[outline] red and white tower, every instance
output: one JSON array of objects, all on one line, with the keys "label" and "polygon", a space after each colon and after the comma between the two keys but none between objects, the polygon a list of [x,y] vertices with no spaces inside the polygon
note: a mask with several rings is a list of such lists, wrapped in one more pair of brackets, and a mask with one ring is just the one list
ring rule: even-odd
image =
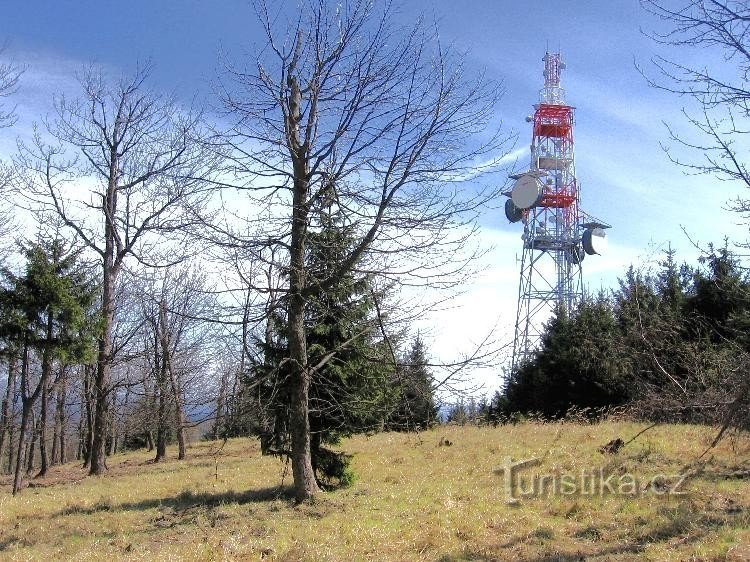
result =
[{"label": "red and white tower", "polygon": [[560,75],[565,66],[559,53],[546,53],[544,57],[544,85],[539,94],[539,103],[534,106],[534,115],[526,118],[533,126],[530,169],[512,177],[515,182],[505,206],[506,216],[510,222],[522,222],[524,226],[517,316],[516,320],[512,370],[516,369],[533,355],[538,348],[546,322],[557,307],[572,311],[583,296],[581,264],[586,254],[600,254],[606,246],[605,224],[589,219],[580,209],[580,191],[575,172],[574,143],[574,107],[565,104],[565,92],[561,86]]}]

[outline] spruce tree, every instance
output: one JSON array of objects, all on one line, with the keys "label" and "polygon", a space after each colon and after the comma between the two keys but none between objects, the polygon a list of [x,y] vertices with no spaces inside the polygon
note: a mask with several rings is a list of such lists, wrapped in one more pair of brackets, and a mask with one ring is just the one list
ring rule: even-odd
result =
[{"label": "spruce tree", "polygon": [[429,428],[437,422],[437,410],[433,394],[431,375],[429,371],[425,343],[418,335],[414,340],[410,349],[397,369],[394,382],[399,392],[397,407],[389,419],[388,428],[397,431],[411,431]]},{"label": "spruce tree", "polygon": [[[380,429],[384,415],[394,398],[388,375],[394,370],[385,345],[380,339],[374,318],[373,281],[371,277],[351,272],[343,276],[340,282],[324,290],[319,290],[309,299],[305,317],[308,363],[313,367],[309,392],[312,462],[319,485],[349,484],[353,476],[348,468],[349,456],[326,449],[324,444],[335,444],[343,437],[355,433]],[[290,369],[287,338],[283,330],[285,323],[285,303],[283,299],[268,318],[265,337],[255,341],[261,352],[246,379],[245,392],[257,405],[256,419],[249,422],[250,429],[260,433],[262,449],[267,453],[289,454],[290,438]],[[311,286],[318,279],[326,279],[342,255],[349,251],[353,241],[351,228],[338,224],[330,212],[321,212],[321,227],[308,237],[307,268]]]},{"label": "spruce tree", "polygon": [[[29,245],[24,250],[26,265],[24,274],[19,276],[6,269],[2,271],[6,286],[0,296],[5,314],[0,329],[3,337],[18,344],[22,349],[21,384],[22,411],[17,460],[13,489],[14,495],[20,488],[21,465],[25,434],[34,403],[42,396],[42,425],[46,417],[47,394],[54,362],[58,360],[65,362],[81,362],[93,359],[93,333],[86,314],[96,297],[96,290],[78,262],[78,253],[69,250],[59,238]],[[41,367],[36,385],[30,384],[30,354],[33,350],[39,354]],[[40,477],[45,474],[48,461],[43,447]]]},{"label": "spruce tree", "polygon": [[601,294],[596,299],[586,298],[572,315],[566,309],[558,309],[546,327],[541,346],[535,357],[511,374],[504,389],[506,413],[540,413],[546,417],[554,418],[562,416],[571,408],[590,409],[594,415],[599,409],[626,402],[630,395],[627,372],[617,352],[617,327],[612,308],[605,295]]}]

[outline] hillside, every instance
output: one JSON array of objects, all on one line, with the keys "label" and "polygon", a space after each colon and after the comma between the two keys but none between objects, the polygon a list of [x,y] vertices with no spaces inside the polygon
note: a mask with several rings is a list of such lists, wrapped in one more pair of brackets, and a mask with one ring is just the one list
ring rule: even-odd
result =
[{"label": "hillside", "polygon": [[[74,464],[54,468],[46,482],[34,481],[15,498],[10,495],[7,477],[0,484],[0,560],[119,559],[148,560],[428,560],[432,561],[487,560],[569,561],[578,560],[750,560],[750,439],[726,440],[707,455],[702,468],[692,462],[705,450],[716,430],[693,426],[654,427],[615,455],[602,455],[597,448],[617,436],[627,440],[646,426],[608,421],[598,425],[529,423],[493,428],[443,427],[417,435],[387,433],[344,441],[342,449],[355,453],[353,465],[359,479],[351,488],[328,493],[312,505],[295,507],[279,485],[291,480],[280,460],[260,456],[258,444],[250,439],[198,443],[189,448],[189,460],[151,464],[147,452],[119,454],[109,460],[110,471],[105,477],[89,478]],[[507,502],[505,476],[497,470],[507,459],[541,458],[540,465],[524,468],[519,474],[578,475],[612,475],[616,482],[614,493],[599,494],[600,485],[579,487],[569,496],[570,485],[543,497],[523,497],[516,503]],[[663,492],[677,483],[673,477],[690,463],[690,476],[675,496]],[[638,482],[638,491],[620,489],[629,474]],[[524,477],[514,493],[531,488]]]}]

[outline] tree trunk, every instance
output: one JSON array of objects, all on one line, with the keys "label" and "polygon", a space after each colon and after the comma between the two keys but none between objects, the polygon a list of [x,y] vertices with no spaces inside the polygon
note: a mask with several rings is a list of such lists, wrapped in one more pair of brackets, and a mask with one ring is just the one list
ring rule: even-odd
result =
[{"label": "tree trunk", "polygon": [[168,366],[164,354],[159,351],[160,347],[160,327],[157,326],[155,335],[155,352],[157,371],[157,382],[155,390],[158,394],[157,428],[156,443],[156,456],[153,462],[158,462],[164,459],[166,455],[166,444],[168,428],[167,411],[168,407],[167,398],[166,379],[167,375],[166,371]]},{"label": "tree trunk", "polygon": [[30,403],[29,405],[29,419],[31,423],[30,433],[31,439],[26,449],[26,471],[27,475],[31,473],[34,467],[35,454],[35,450],[38,440],[39,434],[37,420]]},{"label": "tree trunk", "polygon": [[7,474],[13,474],[14,458],[13,454],[15,449],[14,445],[16,429],[15,423],[11,423],[8,428],[8,449]]},{"label": "tree trunk", "polygon": [[103,334],[99,342],[99,348],[97,366],[93,385],[94,407],[91,450],[90,449],[89,475],[100,475],[106,472],[105,448],[107,437],[107,422],[109,405],[108,394],[111,375],[111,367],[110,363],[111,349],[112,325],[114,317],[113,310],[113,287],[104,287],[104,300],[110,303],[105,306]]},{"label": "tree trunk", "polygon": [[128,408],[130,393],[130,385],[127,385],[126,387],[124,400],[122,409],[124,418],[123,425],[123,433],[121,442],[123,447],[127,446],[129,435],[129,421]]},{"label": "tree trunk", "polygon": [[118,440],[117,430],[118,426],[117,421],[116,392],[112,392],[112,405],[110,415],[110,426],[109,426],[111,430],[110,435],[108,455],[111,456],[115,454],[117,450],[117,438]]},{"label": "tree trunk", "polygon": [[51,456],[51,465],[54,466],[58,464],[58,459],[59,451],[58,453],[59,442],[60,426],[59,424],[57,406],[58,402],[56,399],[56,406],[54,414],[53,431],[52,443]]},{"label": "tree trunk", "polygon": [[[46,340],[42,356],[41,376],[39,385],[31,398],[32,406],[41,389],[41,407],[40,411],[38,435],[40,452],[40,469],[37,478],[46,476],[49,464],[49,458],[47,452],[47,436],[46,432],[47,424],[47,417],[49,398],[49,390],[53,358],[51,349],[53,336],[54,320],[53,312],[49,311],[47,315]],[[33,457],[33,440],[32,442],[32,459]]]},{"label": "tree trunk", "polygon": [[309,372],[307,359],[306,336],[304,321],[305,303],[304,291],[306,282],[305,275],[305,248],[307,231],[309,178],[307,163],[307,147],[302,144],[299,137],[299,126],[302,116],[302,102],[300,88],[294,73],[297,57],[296,53],[289,66],[288,84],[289,90],[287,119],[285,124],[294,173],[290,249],[288,324],[289,355],[291,364],[291,394],[290,415],[292,450],[292,470],[294,479],[295,499],[299,503],[311,500],[319,492],[311,460],[309,409]]},{"label": "tree trunk", "polygon": [[185,428],[186,422],[185,418],[183,402],[181,398],[181,391],[179,381],[170,368],[171,381],[175,398],[175,416],[176,430],[178,445],[178,460],[184,460],[186,456],[186,443]]},{"label": "tree trunk", "polygon": [[317,431],[311,431],[311,460],[314,472],[318,467],[317,461],[320,459],[320,450],[322,446],[322,436],[321,432],[316,430]]},{"label": "tree trunk", "polygon": [[65,438],[65,406],[67,390],[67,376],[63,367],[58,383],[55,422],[55,438],[53,444],[52,462],[62,464],[66,463]]},{"label": "tree trunk", "polygon": [[84,425],[83,421],[84,417],[82,411],[79,417],[78,428],[78,443],[76,453],[76,460],[81,461],[83,457],[84,441],[85,437],[84,430]]},{"label": "tree trunk", "polygon": [[83,391],[82,402],[85,407],[85,427],[81,428],[86,431],[81,433],[81,445],[80,445],[84,468],[88,467],[90,463],[93,440],[94,411],[92,383],[92,366],[86,365],[84,369]]},{"label": "tree trunk", "polygon": [[292,464],[296,501],[299,503],[311,500],[315,494],[319,491],[312,465],[310,435],[309,410],[309,376],[306,360],[305,338],[302,309],[299,314],[291,311],[302,306],[290,305],[289,322],[289,345],[290,357],[292,362],[290,419],[291,425],[292,457]]},{"label": "tree trunk", "polygon": [[[260,420],[260,435],[261,455],[271,454],[274,444],[278,451],[280,447],[280,438],[282,434],[281,428],[275,422],[277,421],[276,408],[272,407],[271,412],[262,401],[261,389],[259,385],[257,397]],[[274,342],[274,332],[272,323],[267,319],[265,329],[264,365],[268,373],[273,368],[271,354]],[[275,300],[273,294],[269,294],[266,310],[267,316],[270,320],[270,314],[275,306]],[[247,313],[245,317],[247,320]]]},{"label": "tree trunk", "polygon": [[[49,344],[44,349],[42,363],[42,378],[33,393],[29,396],[29,383],[28,379],[29,361],[29,335],[28,330],[24,335],[24,339],[20,386],[21,390],[22,412],[21,425],[19,433],[13,489],[14,496],[20,490],[21,478],[21,470],[25,459],[28,473],[33,468],[34,452],[37,435],[33,422],[33,405],[40,393],[44,378],[45,367],[48,371],[51,360],[51,352]],[[25,440],[29,418],[32,420],[32,437],[31,444],[25,456]],[[51,330],[51,321],[48,321],[48,335]]]},{"label": "tree trunk", "polygon": [[44,379],[42,382],[41,405],[39,421],[39,438],[40,460],[40,470],[36,477],[41,478],[45,477],[48,471],[49,463],[49,459],[47,451],[47,424],[49,393],[49,388],[48,379]]},{"label": "tree trunk", "polygon": [[181,386],[178,376],[172,368],[169,327],[167,321],[166,303],[161,299],[159,306],[160,342],[162,353],[162,360],[165,367],[166,374],[168,374],[175,403],[175,414],[176,432],[178,444],[178,460],[184,460],[186,455],[185,428],[185,418]]},{"label": "tree trunk", "polygon": [[21,474],[23,466],[23,461],[26,457],[24,447],[25,449],[25,437],[31,410],[30,406],[25,400],[22,406],[21,424],[20,425],[16,459],[13,486],[13,495],[17,494],[21,487]]},{"label": "tree trunk", "polygon": [[115,147],[111,147],[111,153],[108,186],[104,203],[105,227],[105,246],[103,255],[102,302],[102,329],[100,337],[94,386],[95,403],[94,408],[93,435],[89,467],[89,475],[100,475],[107,471],[105,449],[107,437],[107,423],[109,403],[108,396],[110,390],[111,374],[113,329],[115,313],[115,287],[121,263],[116,256],[116,242],[115,238],[116,228],[113,222],[117,209],[117,185],[119,174],[119,159]]},{"label": "tree trunk", "polygon": [[[0,459],[1,461],[4,448],[6,433],[10,433],[11,415],[11,408],[16,388],[16,370],[17,364],[15,356],[11,355],[8,360],[8,373],[7,384],[0,414]],[[13,444],[9,443],[9,451]]]},{"label": "tree trunk", "polygon": [[294,214],[294,225],[292,230],[290,270],[290,289],[288,311],[288,330],[289,354],[291,362],[291,395],[290,414],[292,454],[292,465],[294,480],[295,496],[297,503],[311,500],[318,490],[311,459],[309,411],[309,378],[304,320],[305,301],[302,293],[304,286],[304,254],[306,214],[300,207],[305,204],[299,189],[295,189]]},{"label": "tree trunk", "polygon": [[[153,429],[153,424],[154,416],[157,412],[157,403],[156,388],[150,384],[150,379],[146,374],[145,369],[144,372],[142,382],[144,389],[144,401],[146,405],[147,418],[144,422],[147,451],[150,452],[154,450],[155,444]],[[158,363],[155,350],[154,369],[155,374],[158,368]]]},{"label": "tree trunk", "polygon": [[[291,406],[290,412],[292,451],[292,464],[296,501],[299,503],[311,500],[318,491],[311,458],[310,433],[308,403],[309,382],[306,367],[301,366],[295,366],[292,376]],[[297,360],[294,352],[290,350],[290,355]]]},{"label": "tree trunk", "polygon": [[181,403],[176,405],[175,419],[177,426],[176,430],[178,443],[178,460],[184,460],[186,457],[186,451],[185,420],[184,411]]},{"label": "tree trunk", "polygon": [[166,389],[160,384],[159,392],[158,411],[158,422],[156,440],[156,455],[153,462],[159,462],[165,458],[166,454],[166,442],[168,429],[167,424]]}]

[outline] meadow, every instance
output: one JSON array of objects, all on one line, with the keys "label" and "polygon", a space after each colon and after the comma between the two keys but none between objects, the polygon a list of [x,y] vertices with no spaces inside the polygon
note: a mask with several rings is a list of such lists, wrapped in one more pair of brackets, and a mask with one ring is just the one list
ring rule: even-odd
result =
[{"label": "meadow", "polygon": [[[188,460],[177,461],[171,448],[167,462],[154,464],[146,451],[120,453],[108,459],[109,474],[91,478],[75,463],[54,467],[46,480],[34,480],[13,498],[7,477],[0,481],[0,560],[320,560],[531,561],[750,560],[750,439],[746,436],[727,438],[698,461],[715,435],[716,428],[685,425],[663,425],[649,430],[615,454],[603,454],[598,447],[619,436],[626,441],[647,426],[628,422],[608,421],[596,424],[530,422],[494,427],[443,426],[417,434],[384,433],[347,439],[339,447],[352,454],[357,480],[348,488],[325,492],[312,504],[295,506],[289,495],[290,468],[277,458],[262,457],[255,439],[195,443],[188,449]],[[560,485],[563,476],[602,475],[615,481],[614,492],[599,482],[588,486]],[[536,463],[519,469],[514,480],[506,481],[508,459],[537,459]],[[548,478],[532,497],[534,475]],[[638,489],[617,487],[632,480]],[[509,481],[516,500],[507,497]]]}]

